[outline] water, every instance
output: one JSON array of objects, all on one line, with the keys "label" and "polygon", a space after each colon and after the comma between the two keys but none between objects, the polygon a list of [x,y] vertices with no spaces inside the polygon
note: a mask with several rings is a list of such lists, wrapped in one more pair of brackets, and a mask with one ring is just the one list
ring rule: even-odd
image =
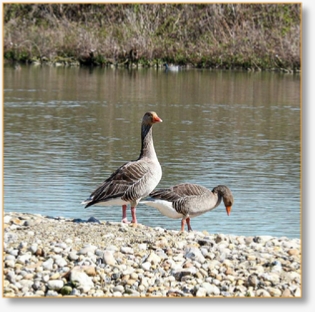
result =
[{"label": "water", "polygon": [[[216,209],[191,220],[193,230],[248,236],[259,235],[285,236],[299,239],[301,230],[300,213],[300,76],[271,73],[228,72],[204,70],[190,70],[174,73],[151,69],[131,70],[127,69],[24,67],[17,71],[9,67],[4,69],[4,210],[86,219],[93,216],[101,220],[121,221],[121,207],[92,207],[85,209],[80,203],[119,166],[138,157],[140,150],[140,125],[143,114],[149,110],[155,110],[164,122],[154,125],[153,132],[155,148],[164,173],[159,188],[183,182],[197,183],[210,188],[223,183],[231,189],[235,200],[230,217],[226,215],[223,203]],[[153,208],[140,205],[137,209],[138,222],[146,225],[180,230],[180,220],[168,219]]]}]

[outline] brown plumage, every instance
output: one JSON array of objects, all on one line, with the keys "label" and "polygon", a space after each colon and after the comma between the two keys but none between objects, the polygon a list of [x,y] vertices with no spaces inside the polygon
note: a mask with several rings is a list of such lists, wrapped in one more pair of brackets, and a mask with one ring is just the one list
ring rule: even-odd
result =
[{"label": "brown plumage", "polygon": [[126,214],[127,204],[130,203],[131,207],[132,223],[137,223],[136,214],[136,208],[141,198],[148,196],[151,191],[157,186],[162,176],[162,170],[154,149],[152,133],[152,125],[163,120],[154,112],[147,112],[143,117],[141,127],[141,149],[140,154],[137,160],[127,162],[120,167],[98,187],[92,193],[88,199],[82,202],[86,208],[93,205],[101,205],[105,206],[114,205],[122,205],[122,222],[128,222]]},{"label": "brown plumage", "polygon": [[158,209],[162,214],[170,218],[178,219],[181,218],[181,231],[184,231],[185,224],[187,223],[188,230],[191,231],[190,219],[205,213],[215,208],[220,204],[222,199],[226,208],[226,211],[229,216],[234,200],[231,190],[227,186],[219,185],[213,188],[212,191],[200,185],[188,183],[182,183],[169,188],[153,190],[148,197],[141,202]]}]

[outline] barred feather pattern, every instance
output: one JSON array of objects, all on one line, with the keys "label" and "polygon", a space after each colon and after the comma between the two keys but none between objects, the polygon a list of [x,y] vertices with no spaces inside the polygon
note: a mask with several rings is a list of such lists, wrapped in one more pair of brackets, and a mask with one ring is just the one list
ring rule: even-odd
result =
[{"label": "barred feather pattern", "polygon": [[130,202],[132,207],[136,207],[140,199],[148,195],[158,184],[162,176],[162,170],[156,155],[153,142],[152,133],[153,118],[155,113],[148,112],[144,116],[141,128],[141,149],[140,154],[137,160],[131,161],[126,163],[120,167],[107,179],[100,185],[96,189],[84,203],[86,204],[85,208],[95,204],[108,201],[119,198],[126,202]]},{"label": "barred feather pattern", "polygon": [[[150,169],[150,162],[140,161],[129,162],[119,168],[92,193],[90,197],[92,201],[87,204],[86,208],[89,206],[102,201],[107,201],[114,198],[120,198],[127,202],[138,202],[143,197],[147,196],[153,188],[154,189],[160,180],[161,176],[161,171],[157,170],[157,174],[156,178],[152,179],[152,173]],[[151,178],[152,182],[148,182]]]},{"label": "barred feather pattern", "polygon": [[229,189],[225,186],[219,186],[213,189],[213,192],[203,186],[189,183],[184,183],[168,188],[154,190],[154,191],[150,193],[150,197],[154,199],[158,199],[167,201],[172,203],[172,207],[179,213],[183,215],[183,217],[195,217],[213,209],[217,207],[221,202],[222,198],[228,198],[233,204],[233,198],[231,193]]},{"label": "barred feather pattern", "polygon": [[202,197],[207,196],[212,196],[211,192],[206,188],[202,186],[194,184],[187,183],[183,183],[169,188],[164,189],[156,190],[150,193],[150,197],[157,199],[160,199],[171,202],[173,207],[177,212],[182,214],[183,216],[188,217],[195,210],[194,205],[198,203]]}]

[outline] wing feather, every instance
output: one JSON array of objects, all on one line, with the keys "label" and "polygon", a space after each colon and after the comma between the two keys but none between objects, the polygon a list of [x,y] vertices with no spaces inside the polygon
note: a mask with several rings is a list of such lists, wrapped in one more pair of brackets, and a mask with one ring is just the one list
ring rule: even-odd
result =
[{"label": "wing feather", "polygon": [[152,198],[164,200],[172,202],[172,205],[177,212],[181,213],[185,216],[189,214],[189,210],[191,209],[191,203],[190,205],[191,200],[206,193],[210,193],[208,189],[202,186],[194,184],[187,183],[183,183],[169,188],[161,189],[157,189],[150,193],[150,195]]},{"label": "wing feather", "polygon": [[142,195],[139,191],[140,186],[145,182],[149,173],[151,173],[150,167],[149,163],[141,160],[137,160],[126,163],[113,172],[110,177],[103,182],[90,196],[91,201],[85,206],[87,207],[101,201],[106,201],[110,199],[117,198],[121,198],[127,201],[135,200],[142,196]]}]

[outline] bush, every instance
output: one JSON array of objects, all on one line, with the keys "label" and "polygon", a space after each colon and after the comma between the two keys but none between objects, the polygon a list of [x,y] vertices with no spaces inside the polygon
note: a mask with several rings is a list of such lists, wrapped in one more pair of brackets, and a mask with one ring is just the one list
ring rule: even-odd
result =
[{"label": "bush", "polygon": [[196,67],[262,69],[275,69],[298,70],[300,66],[300,39],[301,5],[297,4],[159,4],[11,4],[4,4],[4,56],[6,60],[28,62],[33,58],[53,60],[60,56],[73,57],[82,64],[106,65],[111,64],[129,66],[133,64],[147,66],[161,63],[161,60],[182,65],[191,65]]}]

